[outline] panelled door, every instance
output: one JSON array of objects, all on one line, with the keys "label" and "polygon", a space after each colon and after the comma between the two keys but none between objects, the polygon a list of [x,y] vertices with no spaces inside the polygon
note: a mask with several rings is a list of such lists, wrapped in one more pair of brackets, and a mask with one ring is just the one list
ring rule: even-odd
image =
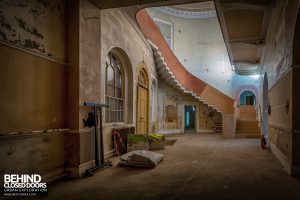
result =
[{"label": "panelled door", "polygon": [[138,77],[137,94],[137,120],[136,118],[137,124],[137,134],[147,134],[148,132],[148,109],[149,105],[148,101],[149,93],[147,77],[146,78],[145,71],[143,70],[141,70]]}]

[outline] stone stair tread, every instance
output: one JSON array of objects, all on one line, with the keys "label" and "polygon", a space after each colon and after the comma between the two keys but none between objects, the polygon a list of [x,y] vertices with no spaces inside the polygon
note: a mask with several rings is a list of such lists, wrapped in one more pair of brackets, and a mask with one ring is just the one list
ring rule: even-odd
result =
[{"label": "stone stair tread", "polygon": [[240,131],[238,130],[242,131],[253,130],[254,131],[255,130],[260,131],[260,128],[259,127],[255,128],[257,127],[249,127],[251,128],[247,127],[243,127],[243,128],[238,127],[237,126],[236,131]]},{"label": "stone stair tread", "polygon": [[236,134],[235,137],[238,138],[261,138],[261,134]]},{"label": "stone stair tread", "polygon": [[242,132],[237,131],[236,134],[236,135],[249,134],[259,134],[260,136],[260,131],[252,130],[247,130],[245,131],[240,131]]}]

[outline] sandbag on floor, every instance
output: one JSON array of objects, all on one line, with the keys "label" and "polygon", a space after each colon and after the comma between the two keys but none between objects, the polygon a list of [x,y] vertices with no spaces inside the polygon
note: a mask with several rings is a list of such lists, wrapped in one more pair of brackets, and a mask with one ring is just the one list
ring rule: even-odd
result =
[{"label": "sandbag on floor", "polygon": [[136,150],[125,154],[120,157],[121,161],[120,160],[119,165],[126,166],[145,167],[152,168],[156,167],[163,159],[165,157],[161,154],[144,150]]}]

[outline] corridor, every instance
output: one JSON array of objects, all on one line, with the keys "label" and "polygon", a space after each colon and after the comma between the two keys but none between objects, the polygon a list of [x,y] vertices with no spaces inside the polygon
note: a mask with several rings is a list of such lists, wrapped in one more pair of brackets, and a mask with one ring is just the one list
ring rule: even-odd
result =
[{"label": "corridor", "polygon": [[[1,189],[0,200],[12,197],[35,196],[39,199],[88,200],[106,199],[131,200],[166,199],[190,200],[225,199],[300,200],[300,89],[300,0],[121,0],[25,0],[0,0],[0,159],[0,181]],[[163,137],[167,137],[166,149],[157,151],[166,158],[154,169],[127,168],[118,166],[119,158],[113,156],[139,149],[152,150],[151,145],[160,147],[164,145]],[[93,177],[84,177],[87,171],[101,166],[104,156],[113,162],[113,167],[98,171]],[[33,189],[38,189],[47,184],[47,190],[33,191],[30,184],[36,184]],[[14,177],[39,177],[39,181],[31,179],[14,179]],[[160,140],[151,140],[151,136],[157,136]],[[143,139],[130,141],[134,137]]]},{"label": "corridor", "polygon": [[152,199],[244,199],[295,199],[300,200],[300,179],[289,176],[269,150],[261,150],[259,139],[224,139],[221,135],[203,134],[178,134],[167,137],[168,140],[173,139],[178,139],[173,145],[168,145],[165,150],[156,151],[165,155],[165,160],[154,169],[126,168],[117,166],[118,158],[116,157],[112,159],[114,164],[112,168],[108,168],[97,172],[93,177],[69,180],[52,184],[49,188],[49,196],[45,199],[106,199],[124,199],[136,200],[141,199],[145,200]]}]

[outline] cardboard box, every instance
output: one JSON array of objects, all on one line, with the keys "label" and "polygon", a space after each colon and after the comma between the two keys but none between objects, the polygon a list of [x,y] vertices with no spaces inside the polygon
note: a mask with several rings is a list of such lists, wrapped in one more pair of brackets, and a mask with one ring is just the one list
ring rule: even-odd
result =
[{"label": "cardboard box", "polygon": [[128,134],[127,141],[127,152],[133,151],[136,150],[149,150],[149,140],[147,135],[139,134]]},{"label": "cardboard box", "polygon": [[149,145],[149,150],[158,150],[165,149],[165,141],[160,141],[162,142],[150,142]]}]

